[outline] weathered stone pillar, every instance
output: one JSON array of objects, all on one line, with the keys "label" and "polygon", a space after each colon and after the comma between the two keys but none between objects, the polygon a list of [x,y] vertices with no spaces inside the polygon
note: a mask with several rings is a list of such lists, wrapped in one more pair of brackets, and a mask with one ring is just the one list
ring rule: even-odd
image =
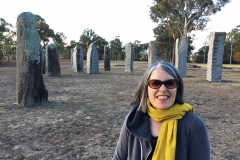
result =
[{"label": "weathered stone pillar", "polygon": [[73,54],[72,53],[73,61],[72,70],[75,72],[83,72],[83,52],[80,46],[77,45],[74,49]]},{"label": "weathered stone pillar", "polygon": [[211,32],[210,35],[210,39],[208,56],[207,71],[207,80],[213,82],[221,82],[222,74],[222,62],[224,51],[224,44],[226,36],[226,32]]},{"label": "weathered stone pillar", "polygon": [[125,72],[133,72],[133,67],[134,53],[134,45],[130,43],[126,44],[125,45],[125,50],[126,54],[125,61]]},{"label": "weathered stone pillar", "polygon": [[94,43],[93,43],[89,46],[87,54],[87,73],[91,74],[94,73],[92,74],[96,73],[99,73],[99,55],[96,47]]},{"label": "weathered stone pillar", "polygon": [[40,42],[40,38],[37,29],[36,24],[37,20],[35,15],[29,12],[23,12],[18,16],[17,21],[17,48],[16,52],[17,60],[16,87],[17,104],[23,106],[29,106],[35,103],[43,102],[48,100],[48,92],[45,87],[42,74],[42,60],[39,46]]},{"label": "weathered stone pillar", "polygon": [[70,68],[73,69],[73,56],[74,48],[71,48],[71,55]]},{"label": "weathered stone pillar", "polygon": [[59,57],[57,48],[55,44],[52,43],[47,46],[46,59],[46,63],[48,75],[50,77],[60,77],[61,75],[61,73],[59,61]]},{"label": "weathered stone pillar", "polygon": [[188,46],[188,37],[187,37],[180,39],[180,42],[177,38],[176,43],[175,60],[175,66],[179,71],[180,75],[182,78],[187,77],[186,68],[187,64],[187,60]]},{"label": "weathered stone pillar", "polygon": [[42,70],[42,74],[45,74],[46,64],[46,58],[45,53],[41,44],[39,42],[39,50],[41,58],[41,62],[42,68],[41,66]]},{"label": "weathered stone pillar", "polygon": [[108,46],[104,46],[104,70],[106,71],[110,71],[110,56],[109,47]]},{"label": "weathered stone pillar", "polygon": [[151,41],[148,46],[148,66],[149,66],[155,62],[160,61],[160,59],[158,59],[157,54],[157,49],[156,45],[154,41]]}]

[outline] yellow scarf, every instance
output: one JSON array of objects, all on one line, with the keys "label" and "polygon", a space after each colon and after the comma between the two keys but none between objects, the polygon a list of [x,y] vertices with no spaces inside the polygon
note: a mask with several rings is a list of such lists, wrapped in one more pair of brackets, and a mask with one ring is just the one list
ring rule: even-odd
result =
[{"label": "yellow scarf", "polygon": [[160,132],[159,133],[157,142],[152,159],[153,160],[173,160],[175,159],[175,155],[177,136],[177,129],[178,119],[181,119],[183,115],[184,116],[186,112],[193,112],[193,110],[192,106],[186,103],[182,104],[182,105],[177,103],[175,104],[171,107],[165,110],[158,110],[152,107],[151,103],[150,103],[149,99],[147,99],[148,113],[150,117],[156,121],[163,121]]}]

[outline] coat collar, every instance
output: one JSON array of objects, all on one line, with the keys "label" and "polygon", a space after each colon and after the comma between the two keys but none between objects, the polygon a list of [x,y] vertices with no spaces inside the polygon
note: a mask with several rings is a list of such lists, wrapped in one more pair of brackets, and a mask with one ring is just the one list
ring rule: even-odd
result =
[{"label": "coat collar", "polygon": [[142,139],[146,140],[150,142],[152,139],[150,130],[149,115],[138,110],[138,106],[133,106],[133,107],[127,117],[127,119],[126,126],[129,131],[130,132],[137,137],[141,139]]}]

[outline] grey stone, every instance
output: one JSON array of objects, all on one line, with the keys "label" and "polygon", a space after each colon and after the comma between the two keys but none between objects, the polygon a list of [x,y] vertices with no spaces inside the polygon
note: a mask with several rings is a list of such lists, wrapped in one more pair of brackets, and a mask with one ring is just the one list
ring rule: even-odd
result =
[{"label": "grey stone", "polygon": [[16,93],[18,106],[19,105],[27,107],[35,103],[43,102],[48,100],[48,92],[45,87],[42,74],[42,60],[39,46],[40,42],[40,38],[37,29],[36,24],[37,20],[35,15],[29,12],[22,12],[17,18],[17,44],[16,55],[17,59],[16,86]]},{"label": "grey stone", "polygon": [[110,71],[110,56],[109,47],[108,46],[104,46],[104,70],[106,71]]},{"label": "grey stone", "polygon": [[73,66],[73,56],[74,48],[71,48],[71,62],[70,60],[71,64],[70,62],[70,67],[72,70]]},{"label": "grey stone", "polygon": [[180,75],[182,78],[187,77],[186,69],[187,65],[187,61],[188,45],[188,37],[186,37],[181,39],[180,38],[180,42],[177,38],[176,44],[175,57],[175,66],[178,70],[180,74]]},{"label": "grey stone", "polygon": [[39,50],[41,58],[41,60],[42,64],[41,62],[42,68],[41,66],[42,70],[42,74],[45,74],[46,66],[46,58],[45,51],[44,51],[42,46],[39,42]]},{"label": "grey stone", "polygon": [[162,61],[158,58],[157,53],[157,49],[156,45],[154,41],[151,41],[148,46],[148,66],[149,66],[155,62],[160,61]]},{"label": "grey stone", "polygon": [[224,51],[224,44],[226,36],[226,32],[211,32],[210,34],[209,49],[208,56],[207,71],[207,75],[206,79],[209,81],[214,82],[221,82],[222,76],[222,63]]},{"label": "grey stone", "polygon": [[134,45],[130,43],[126,44],[125,45],[125,50],[126,54],[125,61],[125,72],[131,72],[129,73],[133,72],[133,67],[134,53]]},{"label": "grey stone", "polygon": [[73,58],[72,70],[75,72],[83,72],[83,52],[80,46],[77,45],[74,49],[72,56]]},{"label": "grey stone", "polygon": [[53,43],[52,43],[48,45],[46,51],[47,51],[46,54],[46,66],[49,78],[50,77],[59,77],[61,76],[61,72],[59,60],[59,55],[56,45]]},{"label": "grey stone", "polygon": [[87,56],[87,73],[92,74],[99,73],[99,55],[96,47],[94,43],[90,44],[90,45],[88,49]]}]

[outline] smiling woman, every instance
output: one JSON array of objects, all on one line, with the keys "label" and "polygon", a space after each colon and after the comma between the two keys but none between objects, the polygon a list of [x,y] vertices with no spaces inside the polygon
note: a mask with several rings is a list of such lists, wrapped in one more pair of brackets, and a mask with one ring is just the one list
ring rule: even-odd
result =
[{"label": "smiling woman", "polygon": [[155,62],[147,70],[137,88],[132,101],[132,107],[124,122],[115,151],[113,155],[113,160],[125,159],[138,160],[159,160],[157,159],[166,160],[210,160],[210,145],[206,127],[202,119],[195,114],[193,114],[193,107],[189,104],[185,103],[183,99],[183,82],[176,68],[172,64],[165,62]]}]

